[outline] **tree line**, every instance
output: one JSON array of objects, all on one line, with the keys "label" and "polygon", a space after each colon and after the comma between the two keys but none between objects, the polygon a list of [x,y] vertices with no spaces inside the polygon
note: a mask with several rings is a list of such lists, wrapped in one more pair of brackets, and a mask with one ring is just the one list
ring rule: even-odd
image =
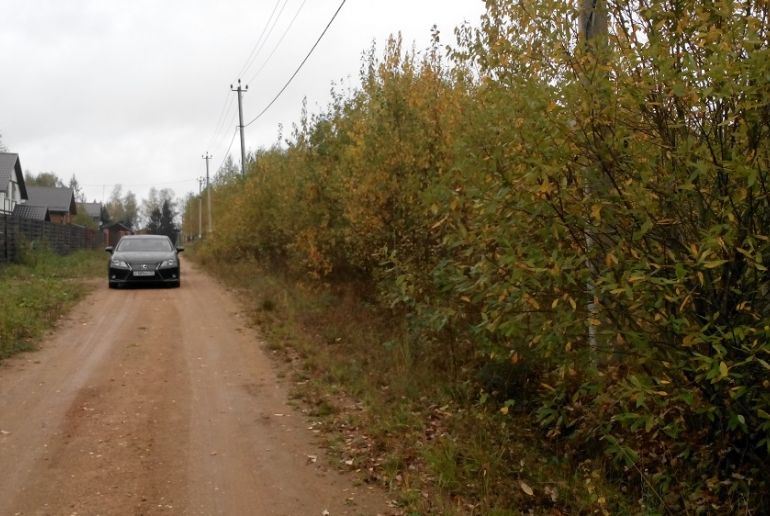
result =
[{"label": "tree line", "polygon": [[[161,189],[151,188],[147,198],[138,203],[135,193],[129,190],[124,193],[122,185],[118,184],[113,187],[109,200],[101,206],[101,219],[103,225],[118,222],[133,230],[142,230],[155,234],[164,234],[175,240],[179,232],[178,212],[177,208],[178,202],[172,189],[165,188]],[[42,172],[35,174],[29,171],[25,171],[25,185],[29,186],[52,187],[69,187],[73,192],[76,202],[81,203],[88,202],[87,197],[74,173],[66,184],[55,172]],[[84,212],[78,212],[72,223],[89,227],[95,226],[95,222]],[[7,148],[2,141],[2,134],[0,134],[0,152],[6,152]],[[229,166],[233,167],[231,159]]]},{"label": "tree line", "polygon": [[220,181],[214,185],[216,232],[201,244],[204,259],[254,259],[327,282],[353,278],[370,286],[378,303],[402,322],[409,355],[446,370],[449,383],[479,385],[478,403],[490,410],[530,417],[576,466],[590,464],[654,511],[720,512],[769,506],[766,464],[770,456],[770,239],[770,215],[770,6],[751,0],[607,2],[610,28],[605,46],[592,49],[580,42],[576,2],[548,0],[536,3],[489,0],[480,27],[457,27],[453,45],[442,45],[438,32],[425,52],[405,51],[399,38],[391,38],[381,58],[372,50],[362,64],[359,84],[334,94],[332,103],[320,114],[304,114],[285,143],[255,153],[245,180]]},{"label": "tree line", "polygon": [[[118,222],[133,230],[144,231],[154,234],[164,234],[175,240],[179,230],[177,204],[173,190],[165,188],[163,189],[151,188],[146,199],[138,202],[135,193],[130,190],[124,191],[122,185],[118,184],[114,186],[109,199],[101,206],[101,217],[102,225],[107,225]],[[53,187],[67,187],[72,190],[77,203],[84,203],[89,202],[75,175],[66,183],[54,172],[43,172],[35,174],[26,170],[25,175],[25,185],[30,186]],[[96,224],[84,210],[79,210],[73,220],[74,224],[95,228]]]}]

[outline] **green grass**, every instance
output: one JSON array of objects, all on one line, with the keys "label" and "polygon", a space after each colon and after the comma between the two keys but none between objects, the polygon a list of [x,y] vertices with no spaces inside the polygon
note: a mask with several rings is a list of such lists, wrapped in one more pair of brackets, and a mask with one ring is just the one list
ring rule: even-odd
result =
[{"label": "green grass", "polygon": [[[292,395],[321,432],[330,456],[343,469],[355,469],[365,480],[389,487],[406,514],[486,515],[614,513],[638,513],[627,498],[602,479],[602,465],[587,461],[578,467],[550,444],[529,413],[513,410],[505,416],[494,401],[480,401],[479,388],[473,381],[451,378],[445,366],[425,349],[425,344],[408,340],[400,322],[390,314],[361,299],[356,286],[325,285],[312,281],[299,281],[262,268],[252,261],[219,266],[209,264],[209,269],[239,293],[252,320],[266,340],[266,349],[277,358],[284,376],[294,383]],[[530,496],[521,482],[534,490]]]},{"label": "green grass", "polygon": [[60,256],[44,251],[38,251],[24,256],[21,263],[0,265],[0,359],[6,358],[18,352],[33,349],[43,332],[52,327],[62,315],[87,293],[90,287],[84,280],[102,274],[105,269],[105,256],[103,252],[95,251],[78,251],[66,256]]}]

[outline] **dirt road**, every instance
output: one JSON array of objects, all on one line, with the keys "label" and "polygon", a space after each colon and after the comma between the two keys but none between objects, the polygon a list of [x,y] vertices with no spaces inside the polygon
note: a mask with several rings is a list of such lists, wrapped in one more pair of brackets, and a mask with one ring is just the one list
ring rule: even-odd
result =
[{"label": "dirt road", "polygon": [[54,334],[43,342],[41,350],[0,363],[0,515],[268,515],[376,514],[387,512],[384,494],[366,486],[354,487],[355,477],[339,474],[325,464],[306,419],[287,404],[286,388],[280,384],[255,335],[246,325],[232,296],[203,273],[183,263],[183,288],[108,290],[104,283],[66,318]]}]

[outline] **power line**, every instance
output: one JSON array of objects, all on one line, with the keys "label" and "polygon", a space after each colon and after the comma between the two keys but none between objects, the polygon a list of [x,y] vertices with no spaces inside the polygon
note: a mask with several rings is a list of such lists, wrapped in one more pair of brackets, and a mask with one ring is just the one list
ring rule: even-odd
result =
[{"label": "power line", "polygon": [[219,117],[211,138],[209,142],[208,148],[211,148],[214,144],[217,138],[221,133],[224,128],[228,113],[229,113],[232,106],[233,99],[231,95],[227,95],[226,99],[222,106]]},{"label": "power line", "polygon": [[342,0],[339,6],[330,20],[308,53],[295,71],[278,93],[262,111],[253,119],[245,125],[245,127],[249,126],[257,120],[277,101],[299,72],[310,57],[330,27],[343,7],[347,0]]},{"label": "power line", "polygon": [[187,179],[183,180],[168,182],[156,182],[150,183],[132,184],[116,183],[108,184],[110,183],[92,184],[84,184],[79,186],[86,188],[99,188],[119,186],[129,188],[161,186],[181,184],[188,183],[196,181],[195,179]]},{"label": "power line", "polygon": [[[227,140],[227,128],[235,125],[237,130],[238,118],[238,112],[232,112],[236,102],[232,101],[230,104],[228,111],[228,116],[222,120],[233,121],[232,125],[228,122],[227,124],[222,126],[218,133],[219,135],[215,141],[208,148],[214,150],[224,148]],[[224,155],[227,154],[232,146],[232,139],[227,150]]]},{"label": "power line", "polygon": [[231,141],[227,149],[223,154],[223,158],[220,164],[215,170],[219,172],[224,164],[228,155],[229,155],[230,151],[235,140],[235,138],[238,133],[238,127],[236,127],[236,128],[231,139]]},{"label": "power line", "polygon": [[268,56],[259,68],[248,82],[253,82],[259,75],[272,58],[292,27],[306,3],[308,0],[303,0],[296,11],[293,17],[286,28],[273,48]]},{"label": "power line", "polygon": [[[251,50],[240,71],[237,75],[240,76],[251,66],[252,62],[258,55],[260,50],[264,44],[263,37],[266,41],[266,32],[282,0],[276,0],[272,10],[270,16],[262,29],[259,37]],[[226,125],[226,121],[229,119],[228,115],[233,105],[233,100],[232,96],[228,94],[223,103],[216,124],[209,141],[208,148],[212,148],[222,131]],[[284,7],[287,0],[284,0]]]},{"label": "power line", "polygon": [[264,43],[260,45],[266,33],[268,27],[273,18],[281,0],[276,0],[276,2],[271,13],[256,42],[249,54],[246,61],[241,69],[236,76],[242,76],[245,72],[250,66],[252,59],[256,57],[259,51]]},{"label": "power line", "polygon": [[289,0],[284,0],[280,10],[274,20],[272,24],[260,46],[252,61],[243,72],[245,74],[249,70],[256,60],[260,53],[263,47],[264,47],[276,26]]}]

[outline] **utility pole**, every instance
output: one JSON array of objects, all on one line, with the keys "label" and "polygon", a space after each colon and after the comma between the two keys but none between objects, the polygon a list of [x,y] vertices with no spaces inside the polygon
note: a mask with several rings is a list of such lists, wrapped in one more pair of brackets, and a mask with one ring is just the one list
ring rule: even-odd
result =
[{"label": "utility pole", "polygon": [[[595,112],[594,108],[601,100],[601,94],[606,86],[602,82],[605,75],[600,66],[605,57],[606,41],[608,29],[608,17],[606,0],[577,0],[580,4],[580,35],[588,57],[584,65],[584,76],[583,80],[586,88],[586,94],[591,97],[591,113]],[[586,221],[586,230],[585,237],[589,268],[591,276],[587,286],[589,299],[587,304],[588,318],[588,340],[594,361],[598,343],[598,338],[596,324],[600,317],[595,278],[598,274],[598,262],[592,256],[592,251],[596,245],[597,232],[590,226],[592,222]],[[601,175],[601,163],[597,163],[595,171],[586,170],[584,188],[584,194],[587,199],[601,196],[606,192],[605,181]]]},{"label": "utility pole", "polygon": [[587,43],[592,43],[596,37],[606,37],[608,29],[608,15],[605,0],[579,0],[581,4],[581,31],[583,40]]},{"label": "utility pole", "polygon": [[198,220],[199,224],[198,239],[200,240],[202,237],[202,188],[205,178],[199,176],[198,180],[199,186],[199,201]]},{"label": "utility pole", "polygon": [[201,157],[206,160],[206,180],[208,216],[208,228],[207,232],[210,234],[213,233],[212,217],[211,206],[211,192],[209,176],[209,161],[212,157],[208,152]]},{"label": "utility pole", "polygon": [[239,123],[241,147],[241,162],[242,176],[245,177],[245,148],[244,131],[242,103],[242,94],[248,90],[248,84],[244,87],[241,86],[241,81],[239,78],[237,82],[238,87],[234,89],[232,84],[230,85],[231,91],[238,93],[239,119]]}]

